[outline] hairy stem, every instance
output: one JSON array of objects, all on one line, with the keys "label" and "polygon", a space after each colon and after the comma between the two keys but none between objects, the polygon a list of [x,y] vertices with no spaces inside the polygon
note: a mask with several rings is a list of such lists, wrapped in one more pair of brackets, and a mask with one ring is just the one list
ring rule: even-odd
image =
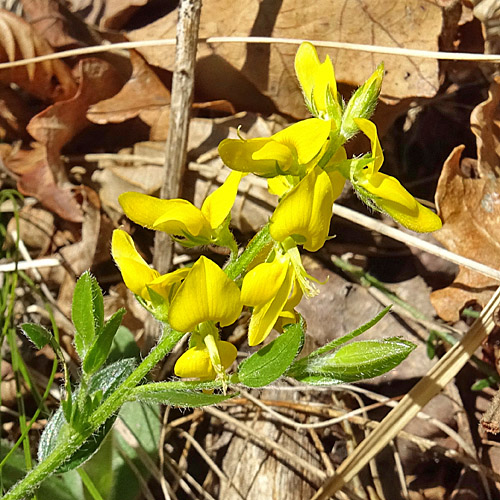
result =
[{"label": "hairy stem", "polygon": [[88,420],[89,427],[85,427],[85,431],[79,432],[73,429],[65,437],[64,441],[60,442],[45,459],[27,473],[25,477],[15,485],[3,496],[3,500],[21,500],[25,498],[45,479],[52,474],[63,463],[71,457],[96,430],[128,400],[131,392],[151,370],[155,367],[158,362],[168,354],[184,335],[184,333],[172,330],[165,326],[165,330],[159,343],[113,394],[102,403],[90,416]]}]

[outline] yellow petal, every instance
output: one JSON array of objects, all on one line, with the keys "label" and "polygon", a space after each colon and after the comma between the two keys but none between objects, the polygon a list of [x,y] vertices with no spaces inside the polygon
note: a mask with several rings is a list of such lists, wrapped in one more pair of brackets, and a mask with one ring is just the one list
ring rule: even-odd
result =
[{"label": "yellow petal", "polygon": [[251,306],[261,305],[271,300],[278,292],[282,285],[287,273],[289,265],[288,259],[283,261],[275,260],[270,263],[264,263],[260,264],[246,274],[243,280],[241,292],[241,302],[246,305]]},{"label": "yellow petal", "polygon": [[212,229],[218,228],[224,221],[230,212],[236,198],[239,184],[244,174],[240,172],[231,172],[223,184],[206,198],[202,206],[201,211],[206,220],[208,221]]},{"label": "yellow petal", "polygon": [[[184,378],[190,378],[213,379],[217,376],[212,364],[207,347],[201,344],[187,350],[177,361],[174,368],[175,375]],[[237,348],[232,344],[225,341],[217,341],[216,343],[219,353],[219,357],[224,370],[228,369],[237,357]]]},{"label": "yellow petal", "polygon": [[[300,121],[288,127],[273,135],[271,139],[284,145],[291,149],[295,154],[300,165],[304,165],[308,163],[317,156],[325,144],[331,131],[332,124],[328,121],[322,120],[318,118],[312,118]],[[289,173],[295,175],[294,171]]]},{"label": "yellow petal", "polygon": [[165,232],[169,234],[181,236],[187,234],[197,237],[199,236],[209,239],[211,235],[211,228],[209,223],[200,210],[187,201],[182,199],[175,199],[171,200],[158,200],[165,202],[164,207],[164,211],[161,216],[156,219],[151,229],[153,229]]},{"label": "yellow petal", "polygon": [[[417,201],[415,199],[400,183],[396,178],[379,172],[378,172],[370,176],[368,175],[357,183],[371,194],[386,201],[390,201],[403,206],[407,207],[408,210],[412,211],[416,210]],[[360,172],[364,173],[365,171]]]},{"label": "yellow petal", "polygon": [[277,162],[279,170],[287,173],[290,170],[295,171],[294,166],[294,157],[291,149],[285,145],[273,140],[269,140],[258,150],[252,154],[252,160],[271,160]]},{"label": "yellow petal", "polygon": [[310,251],[316,251],[322,247],[328,235],[334,200],[333,190],[329,175],[319,167],[315,167],[280,202],[271,218],[270,225],[270,233],[274,240],[282,242],[289,236],[299,235],[305,239],[304,248]]},{"label": "yellow petal", "polygon": [[171,292],[175,285],[183,280],[189,273],[191,269],[189,268],[182,268],[172,272],[159,276],[147,284],[147,287],[155,292],[165,298],[166,301],[170,301],[171,297]]},{"label": "yellow petal", "polygon": [[294,186],[288,181],[287,176],[280,175],[273,177],[267,179],[268,185],[268,189],[271,194],[281,197]]},{"label": "yellow petal", "polygon": [[333,66],[328,55],[324,62],[320,63],[315,47],[310,42],[303,42],[298,49],[295,60],[295,69],[297,77],[308,102],[314,100],[317,110],[321,112],[326,112],[326,92],[329,87],[334,100],[336,98],[336,81]]},{"label": "yellow petal", "polygon": [[240,292],[236,284],[212,261],[203,256],[194,264],[172,301],[169,313],[169,322],[174,329],[185,332],[191,331],[199,324],[206,321],[220,322],[221,326],[225,326],[235,322],[241,311]]},{"label": "yellow petal", "polygon": [[186,233],[195,236],[210,237],[211,229],[209,224],[199,209],[195,207],[188,201],[180,199],[165,200],[139,193],[133,192],[127,192],[119,196],[119,201],[126,215],[133,221],[148,228],[165,232],[169,234],[182,236]]},{"label": "yellow petal", "polygon": [[343,190],[346,180],[344,176],[340,172],[336,171],[333,171],[328,173],[328,174],[332,188],[333,197],[335,201],[341,194]]},{"label": "yellow petal", "polygon": [[250,346],[254,346],[264,341],[276,323],[286,303],[291,291],[293,280],[293,271],[291,267],[288,267],[284,281],[276,294],[270,301],[264,304],[254,307],[251,319],[250,319],[248,335],[248,342]]},{"label": "yellow petal", "polygon": [[441,228],[442,224],[441,219],[429,209],[420,204],[395,178],[378,172],[367,179],[359,183],[367,191],[377,197],[372,200],[379,208],[405,227],[416,232],[431,232]]},{"label": "yellow petal", "polygon": [[233,170],[247,173],[251,172],[258,175],[266,177],[277,175],[278,172],[275,159],[254,159],[253,155],[273,139],[267,138],[257,138],[248,140],[236,139],[225,139],[220,143],[218,148],[219,154],[224,164]]},{"label": "yellow petal", "polygon": [[225,370],[229,368],[235,360],[237,356],[237,350],[235,346],[231,343],[226,341],[217,341],[217,345],[219,352],[221,362]]},{"label": "yellow petal", "polygon": [[216,374],[212,365],[208,351],[204,346],[196,346],[189,349],[179,357],[174,367],[174,372],[178,377],[187,378],[191,378],[214,379]]},{"label": "yellow petal", "polygon": [[376,125],[372,122],[366,119],[362,118],[358,118],[354,120],[357,125],[362,132],[370,139],[371,143],[372,155],[374,159],[373,163],[369,164],[366,170],[369,175],[378,171],[382,165],[384,160],[383,152],[378,137]]},{"label": "yellow petal", "polygon": [[146,285],[158,277],[159,273],[155,270],[150,268],[137,251],[131,237],[125,231],[117,229],[113,231],[112,240],[112,255],[117,264],[120,269],[125,285],[134,293],[140,296],[146,300],[149,300],[149,295],[147,291]]}]

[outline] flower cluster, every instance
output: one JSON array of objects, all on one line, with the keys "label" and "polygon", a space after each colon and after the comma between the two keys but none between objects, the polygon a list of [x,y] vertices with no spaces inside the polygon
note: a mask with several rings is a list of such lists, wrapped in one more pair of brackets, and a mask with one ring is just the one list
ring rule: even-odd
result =
[{"label": "flower cluster", "polygon": [[[252,346],[262,343],[273,329],[280,331],[288,324],[297,322],[299,317],[295,309],[303,296],[312,297],[318,293],[317,285],[304,269],[299,251],[299,245],[312,252],[319,250],[328,238],[333,205],[343,189],[346,181],[350,181],[358,196],[371,208],[385,213],[407,228],[422,233],[441,228],[441,221],[433,212],[419,203],[395,178],[379,172],[384,160],[375,125],[369,120],[377,101],[383,77],[383,65],[379,67],[345,104],[338,94],[333,66],[329,57],[321,63],[313,45],[304,41],[297,53],[295,63],[296,74],[303,93],[306,105],[313,117],[294,124],[268,138],[226,139],[219,144],[219,156],[232,171],[222,186],[208,196],[200,209],[183,199],[163,200],[130,191],[121,195],[119,201],[126,215],[135,222],[149,228],[167,233],[184,246],[215,245],[229,248],[232,256],[224,269],[203,256],[193,266],[162,275],[150,268],[137,251],[130,236],[120,229],[113,234],[112,253],[127,286],[156,318],[169,324],[173,330],[191,333],[189,348],[178,360],[174,370],[177,376],[203,380],[226,379],[226,371],[236,359],[237,351],[231,343],[220,339],[219,328],[235,323],[245,306],[252,312],[248,328],[248,343]],[[229,228],[231,207],[234,203],[241,178],[250,173],[267,178],[269,191],[279,197],[279,202],[267,225],[239,256],[237,244]],[[348,159],[343,144],[360,131],[371,140],[371,152],[361,157]]]}]

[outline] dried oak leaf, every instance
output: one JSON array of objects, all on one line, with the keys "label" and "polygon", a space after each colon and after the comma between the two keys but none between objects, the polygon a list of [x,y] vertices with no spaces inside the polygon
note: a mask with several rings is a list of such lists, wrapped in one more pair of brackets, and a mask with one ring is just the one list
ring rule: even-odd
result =
[{"label": "dried oak leaf", "polygon": [[[60,60],[48,60],[37,64],[33,63],[23,66],[9,68],[0,70],[0,81],[9,84],[13,82],[27,92],[41,99],[54,101],[65,100],[74,95],[77,89],[77,85],[68,66]],[[46,40],[35,32],[32,26],[21,18],[10,12],[0,9],[0,62],[15,61],[21,59],[50,54],[54,52]]]},{"label": "dried oak leaf", "polygon": [[482,176],[492,173],[497,177],[500,177],[500,77],[496,77],[490,87],[487,100],[477,106],[471,114],[471,130],[476,136],[479,163],[478,167]]},{"label": "dried oak leaf", "polygon": [[85,19],[86,22],[96,25],[103,29],[111,29],[118,30],[130,19],[138,8],[147,4],[149,0],[108,0],[104,1],[84,0],[69,0],[68,4],[71,11]]},{"label": "dried oak leaf", "polygon": [[74,222],[81,222],[82,216],[79,205],[75,199],[72,190],[73,186],[67,184],[61,185],[56,184],[53,173],[47,161],[47,150],[45,146],[35,142],[30,150],[21,150],[3,154],[2,158],[5,165],[8,169],[18,176],[17,187],[22,194],[36,197],[47,209],[65,219]]},{"label": "dried oak leaf", "polygon": [[[465,159],[459,164],[463,146],[456,148],[445,163],[436,191],[436,202],[439,214],[443,221],[443,228],[435,234],[436,238],[452,251],[500,270],[500,114],[499,110],[500,98],[500,80],[498,76],[491,84],[487,100],[477,106],[471,114],[471,129],[476,136],[478,160]],[[487,303],[498,284],[495,280],[473,271],[461,267],[452,285],[444,289],[433,292],[431,299],[439,315],[447,321],[455,321],[459,319],[460,310],[467,304],[478,303],[481,307]]]},{"label": "dried oak leaf", "polygon": [[31,150],[21,150],[5,158],[5,166],[19,176],[18,188],[23,194],[34,196],[47,208],[67,220],[74,222],[82,222],[82,216],[79,204],[73,195],[74,186],[69,184],[64,166],[60,157],[61,148],[90,123],[86,117],[87,110],[95,102],[107,98],[117,92],[121,85],[121,80],[111,65],[103,60],[90,58],[80,61],[78,68],[80,84],[77,93],[70,99],[53,104],[33,118],[28,125],[27,130],[36,141]]},{"label": "dried oak leaf", "polygon": [[[382,0],[346,2],[334,9],[331,0],[308,2],[293,0],[278,2],[247,1],[243,10],[240,3],[229,0],[205,0],[201,15],[199,38],[215,36],[265,36],[335,41],[430,50],[439,50],[439,38],[442,32],[445,12],[438,1],[409,0],[388,4]],[[199,46],[196,81],[204,87],[207,99],[229,99],[237,106],[234,99],[249,98],[254,94],[264,94],[282,112],[300,118],[308,114],[293,71],[296,46],[280,44],[211,43]],[[318,48],[320,59],[329,53],[334,63],[338,81],[352,85],[358,85],[368,78],[378,64],[383,60],[387,72],[382,93],[393,98],[434,96],[439,86],[439,67],[437,61],[350,51]],[[177,12],[175,11],[147,26],[128,33],[128,39],[135,40],[174,38],[176,33]],[[174,52],[171,47],[138,48],[149,63],[172,71],[174,66]],[[221,95],[221,87],[227,95]],[[207,82],[212,82],[210,89]]]},{"label": "dried oak leaf", "polygon": [[[450,250],[454,252],[500,270],[500,180],[491,174],[482,176],[480,172],[479,161],[467,159],[459,162],[464,146],[458,146],[451,154],[444,164],[436,192],[436,202],[439,214],[443,222],[443,228],[434,234],[437,239]],[[457,322],[464,306],[476,303],[483,307],[488,301],[498,285],[497,281],[461,266],[453,284],[443,289],[435,291],[431,294],[431,301],[440,317],[446,321]],[[467,167],[472,174],[467,176],[463,172]]]},{"label": "dried oak leaf", "polygon": [[170,105],[170,91],[166,88],[158,77],[145,61],[142,56],[135,51],[131,51],[130,56],[132,67],[132,73],[130,78],[118,93],[109,99],[101,100],[88,109],[87,118],[96,124],[119,123],[138,116],[150,126],[154,125]]},{"label": "dried oak leaf", "polygon": [[79,26],[72,26],[71,21],[75,24],[76,16],[70,19],[68,15],[68,11],[62,3],[57,0],[20,0],[23,10],[23,17],[31,24],[35,31],[47,40],[53,48],[77,46],[83,46],[82,42],[73,36],[70,32],[75,32]]}]

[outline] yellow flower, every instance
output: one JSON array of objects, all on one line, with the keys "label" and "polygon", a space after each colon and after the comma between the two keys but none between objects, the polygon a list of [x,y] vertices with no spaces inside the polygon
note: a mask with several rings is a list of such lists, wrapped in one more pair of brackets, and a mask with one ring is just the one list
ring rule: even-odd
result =
[{"label": "yellow flower", "polygon": [[420,204],[395,178],[379,172],[384,159],[382,150],[379,141],[375,124],[365,119],[355,119],[357,125],[371,141],[373,161],[363,168],[356,170],[352,175],[351,180],[361,199],[371,206],[387,214],[407,228],[417,232],[431,232],[441,228],[442,223],[439,217],[429,209]]},{"label": "yellow flower", "polygon": [[236,197],[239,183],[243,175],[239,172],[232,172],[221,186],[206,198],[200,210],[189,202],[182,199],[163,200],[140,193],[132,192],[126,192],[119,196],[119,201],[126,215],[133,221],[148,228],[165,232],[174,236],[182,237],[181,243],[189,245],[204,245],[211,244],[228,246],[228,234],[222,230],[225,229],[228,233],[226,221]]},{"label": "yellow flower", "polygon": [[299,244],[303,244],[305,249],[313,252],[321,248],[328,236],[334,200],[341,194],[345,182],[344,178],[336,171],[328,173],[316,166],[281,200],[271,218],[270,223],[270,233],[274,240],[280,242],[291,236]]},{"label": "yellow flower", "polygon": [[272,251],[267,262],[258,264],[246,274],[243,280],[241,292],[241,299],[242,303],[253,308],[248,331],[248,341],[250,346],[257,345],[265,340],[273,328],[281,332],[284,325],[297,322],[298,315],[294,310],[304,295],[311,297],[318,293],[318,288],[309,280],[314,280],[304,269],[298,249],[292,239],[290,239],[282,244],[276,245]]},{"label": "yellow flower", "polygon": [[242,285],[241,299],[244,304],[254,308],[249,324],[248,341],[250,346],[258,345],[267,337],[279,318],[286,304],[292,289],[294,273],[289,257],[285,255],[276,257],[272,262],[259,264],[245,275]]},{"label": "yellow flower", "polygon": [[165,320],[170,301],[176,289],[181,281],[186,277],[191,269],[183,268],[167,274],[162,275],[157,271],[149,267],[137,251],[133,241],[129,234],[122,230],[117,229],[113,232],[112,239],[112,255],[121,272],[125,285],[135,294],[142,299],[143,304],[160,320]]},{"label": "yellow flower", "polygon": [[225,164],[234,171],[249,172],[265,177],[273,177],[277,175],[303,175],[307,168],[308,164],[316,158],[322,149],[331,131],[330,123],[317,118],[312,118],[295,123],[268,138],[242,139],[225,139],[219,145],[219,154]]},{"label": "yellow flower", "polygon": [[338,124],[341,114],[341,109],[338,102],[336,82],[334,70],[330,57],[326,57],[324,62],[320,63],[315,47],[310,42],[303,42],[298,49],[295,60],[295,68],[296,74],[303,92],[306,105],[313,116],[326,120],[334,120]]},{"label": "yellow flower", "polygon": [[224,379],[226,370],[232,363],[236,357],[236,348],[229,343],[219,339],[216,323],[225,326],[232,324],[238,319],[242,309],[242,304],[240,300],[240,291],[236,284],[212,261],[202,256],[194,265],[172,300],[169,311],[169,322],[173,329],[183,332],[193,331],[191,348],[180,357],[175,366],[175,373],[179,376],[209,379],[215,376]]},{"label": "yellow flower", "polygon": [[[235,346],[229,342],[216,339],[215,334],[215,330],[214,334],[203,337],[198,333],[194,333],[191,338],[190,344],[193,346],[180,356],[175,365],[174,372],[178,377],[187,378],[196,378],[204,380],[214,380],[219,373],[224,372],[230,367],[236,358],[237,354],[237,350]],[[214,367],[218,367],[217,371]]]}]

